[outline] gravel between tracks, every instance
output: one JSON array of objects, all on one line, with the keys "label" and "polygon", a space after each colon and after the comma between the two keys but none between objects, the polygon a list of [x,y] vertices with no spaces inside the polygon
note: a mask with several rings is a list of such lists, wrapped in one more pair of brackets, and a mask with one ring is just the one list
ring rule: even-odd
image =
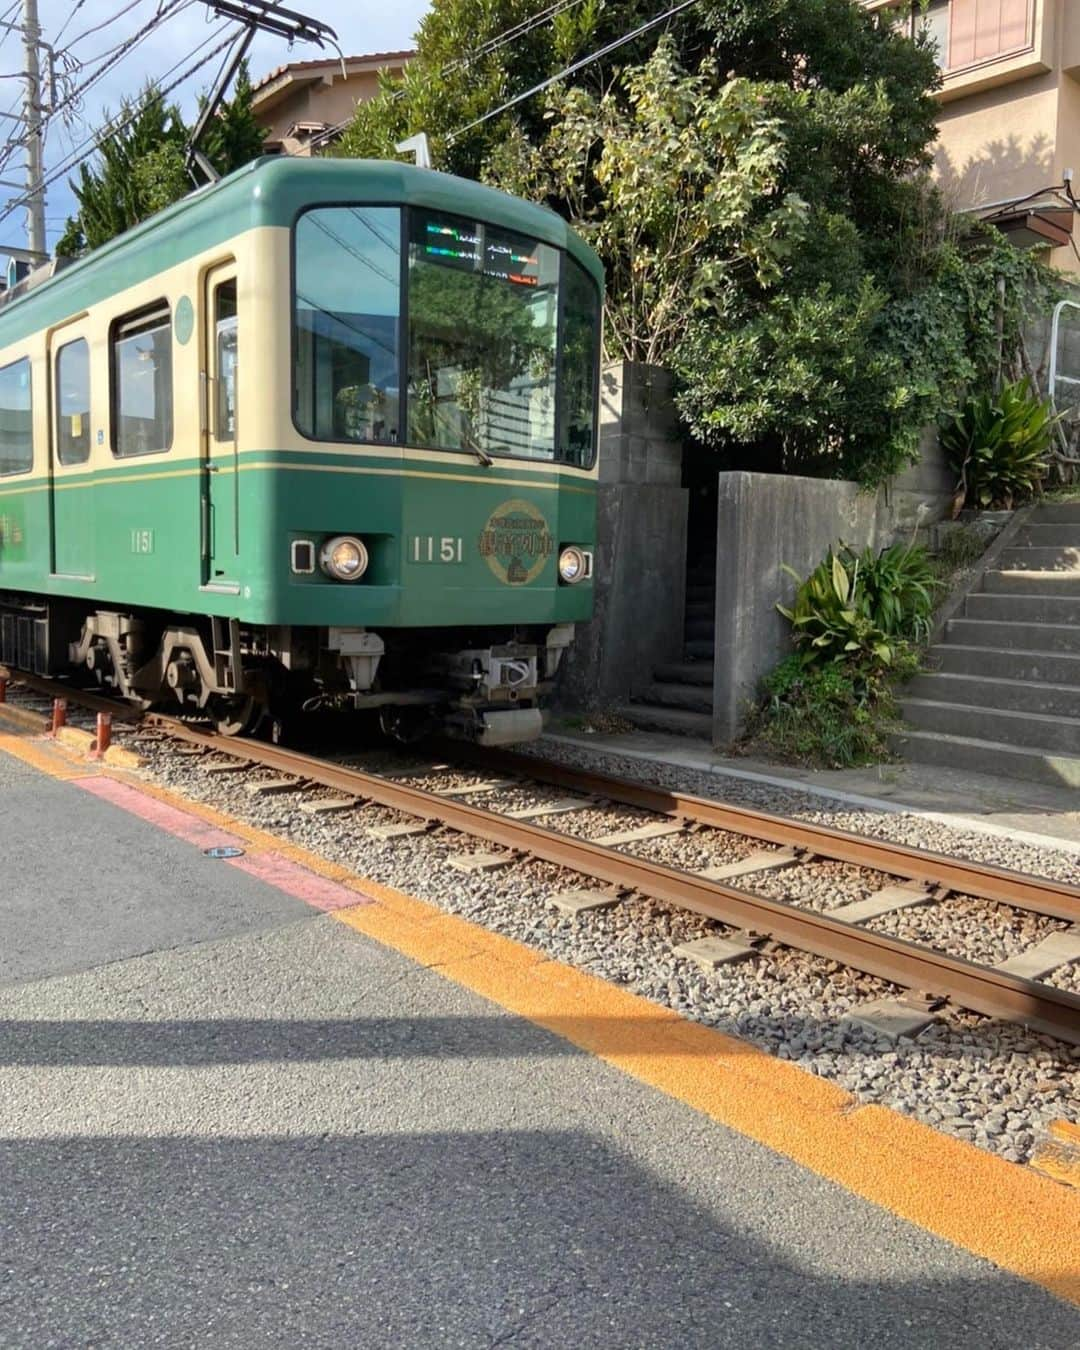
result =
[{"label": "gravel between tracks", "polygon": [[[897,991],[893,986],[819,958],[784,949],[763,952],[757,959],[708,974],[672,950],[681,943],[726,930],[716,923],[642,899],[569,920],[550,905],[551,896],[583,879],[545,862],[531,861],[495,873],[462,874],[447,867],[447,857],[471,847],[452,832],[379,842],[367,836],[370,826],[398,821],[398,814],[378,807],[332,815],[305,815],[295,794],[260,796],[247,792],[248,775],[208,775],[196,759],[176,757],[165,743],[142,745],[147,776],[190,797],[212,804],[371,878],[412,894],[629,989],[703,1023],[743,1036],[779,1056],[842,1085],[864,1103],[881,1102],[1018,1162],[1026,1160],[1041,1129],[1056,1119],[1080,1121],[1080,1049],[966,1013],[952,1012],[917,1038],[894,1044],[844,1020],[856,1005]],[[873,818],[845,807],[835,813],[805,795],[739,783],[741,803],[941,849],[954,846],[938,826],[910,817]],[[820,863],[761,875],[759,888],[819,910],[874,890],[881,876],[843,864]],[[665,838],[635,845],[632,851],[675,865],[731,859],[751,851],[745,840],[721,834]],[[1075,880],[1076,859],[1037,850],[968,834],[962,855]],[[957,900],[955,922],[945,922],[958,936],[985,928],[985,904]],[[642,777],[648,765],[596,756],[571,761],[617,775]],[[661,773],[648,779],[699,793],[729,780],[695,783],[655,765]],[[513,790],[514,807],[557,799],[559,790],[525,786]],[[611,812],[612,829],[626,825],[626,812]],[[1053,982],[1072,988],[1073,966]],[[562,828],[577,814],[547,822]],[[1022,914],[1021,926],[1045,922]]]},{"label": "gravel between tracks", "polygon": [[519,749],[525,756],[530,754],[581,769],[701,796],[915,847],[1080,885],[1080,856],[1055,849],[1051,841],[1044,847],[956,827],[909,812],[885,812],[798,790],[797,785],[781,786],[638,759],[545,738]]}]

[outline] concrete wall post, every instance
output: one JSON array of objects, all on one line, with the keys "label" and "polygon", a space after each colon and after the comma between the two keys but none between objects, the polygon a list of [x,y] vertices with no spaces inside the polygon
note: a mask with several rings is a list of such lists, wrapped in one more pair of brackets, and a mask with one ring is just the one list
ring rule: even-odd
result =
[{"label": "concrete wall post", "polygon": [[682,487],[682,444],[671,394],[671,376],[657,367],[622,362],[606,365],[602,373],[599,450],[598,532],[594,618],[580,627],[563,664],[559,696],[566,705],[587,707],[625,700],[633,688],[651,679],[653,665],[680,658],[683,640],[688,494]]}]

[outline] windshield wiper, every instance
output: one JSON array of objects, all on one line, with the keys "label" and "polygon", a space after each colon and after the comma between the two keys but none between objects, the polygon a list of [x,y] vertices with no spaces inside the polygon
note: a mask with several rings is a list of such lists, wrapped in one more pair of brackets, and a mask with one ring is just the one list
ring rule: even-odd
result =
[{"label": "windshield wiper", "polygon": [[466,448],[474,453],[480,462],[486,467],[491,467],[494,463],[492,456],[482,448],[478,442],[466,433],[463,437],[463,443]]}]

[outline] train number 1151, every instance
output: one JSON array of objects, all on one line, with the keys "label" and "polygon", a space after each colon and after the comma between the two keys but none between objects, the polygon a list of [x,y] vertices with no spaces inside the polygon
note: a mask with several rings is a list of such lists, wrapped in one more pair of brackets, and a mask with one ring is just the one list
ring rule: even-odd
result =
[{"label": "train number 1151", "polygon": [[463,542],[461,537],[412,536],[408,554],[410,561],[414,563],[429,563],[458,564],[463,562]]}]

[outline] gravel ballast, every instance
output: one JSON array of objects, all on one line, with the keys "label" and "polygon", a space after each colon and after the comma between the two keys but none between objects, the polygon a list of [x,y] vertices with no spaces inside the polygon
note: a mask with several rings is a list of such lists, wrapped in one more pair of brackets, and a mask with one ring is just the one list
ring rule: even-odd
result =
[{"label": "gravel ballast", "polygon": [[1080,886],[1080,856],[1065,850],[1023,842],[999,834],[948,826],[940,820],[912,811],[885,811],[801,790],[794,784],[780,786],[716,772],[704,772],[647,759],[623,755],[550,737],[518,748],[519,752],[586,770],[725,802],[914,847]]},{"label": "gravel ballast", "polygon": [[[399,889],[631,990],[699,1022],[742,1037],[848,1089],[861,1103],[881,1102],[1019,1163],[1027,1159],[1040,1132],[1054,1120],[1080,1121],[1080,1050],[1018,1028],[953,1010],[914,1040],[891,1041],[847,1020],[860,1003],[900,993],[894,985],[788,949],[766,949],[751,960],[708,972],[673,950],[684,942],[730,931],[717,923],[640,898],[570,919],[550,904],[554,894],[590,881],[545,862],[528,860],[495,872],[463,874],[448,866],[448,856],[481,847],[449,831],[386,841],[370,839],[368,829],[402,819],[395,813],[371,806],[333,815],[309,815],[298,808],[315,793],[251,794],[248,775],[206,774],[203,760],[177,757],[166,742],[138,746],[146,761],[143,773],[160,784],[217,807],[381,883]],[[960,830],[951,833],[914,815],[880,815],[785,788],[678,771],[668,766],[540,745],[565,763],[671,787],[744,805],[1067,881],[1077,880],[1077,858]],[[923,941],[977,961],[999,961],[1058,925],[1054,921],[1010,911],[1000,934],[990,930],[997,906],[959,897],[944,907],[906,910],[875,922],[881,930]],[[756,875],[752,889],[821,911],[860,898],[894,879],[845,864],[816,862]],[[721,831],[636,842],[627,851],[677,867],[699,867],[744,856],[760,846]],[[589,804],[584,810],[537,823],[592,838],[648,819],[622,808]],[[567,796],[558,790],[525,784],[471,803],[487,809],[520,810]],[[387,769],[388,760],[360,754],[347,757],[355,766]],[[1080,966],[1073,964],[1049,982],[1071,989]],[[456,780],[454,774],[426,776],[427,788]],[[458,782],[481,781],[483,775],[455,772]]]}]

